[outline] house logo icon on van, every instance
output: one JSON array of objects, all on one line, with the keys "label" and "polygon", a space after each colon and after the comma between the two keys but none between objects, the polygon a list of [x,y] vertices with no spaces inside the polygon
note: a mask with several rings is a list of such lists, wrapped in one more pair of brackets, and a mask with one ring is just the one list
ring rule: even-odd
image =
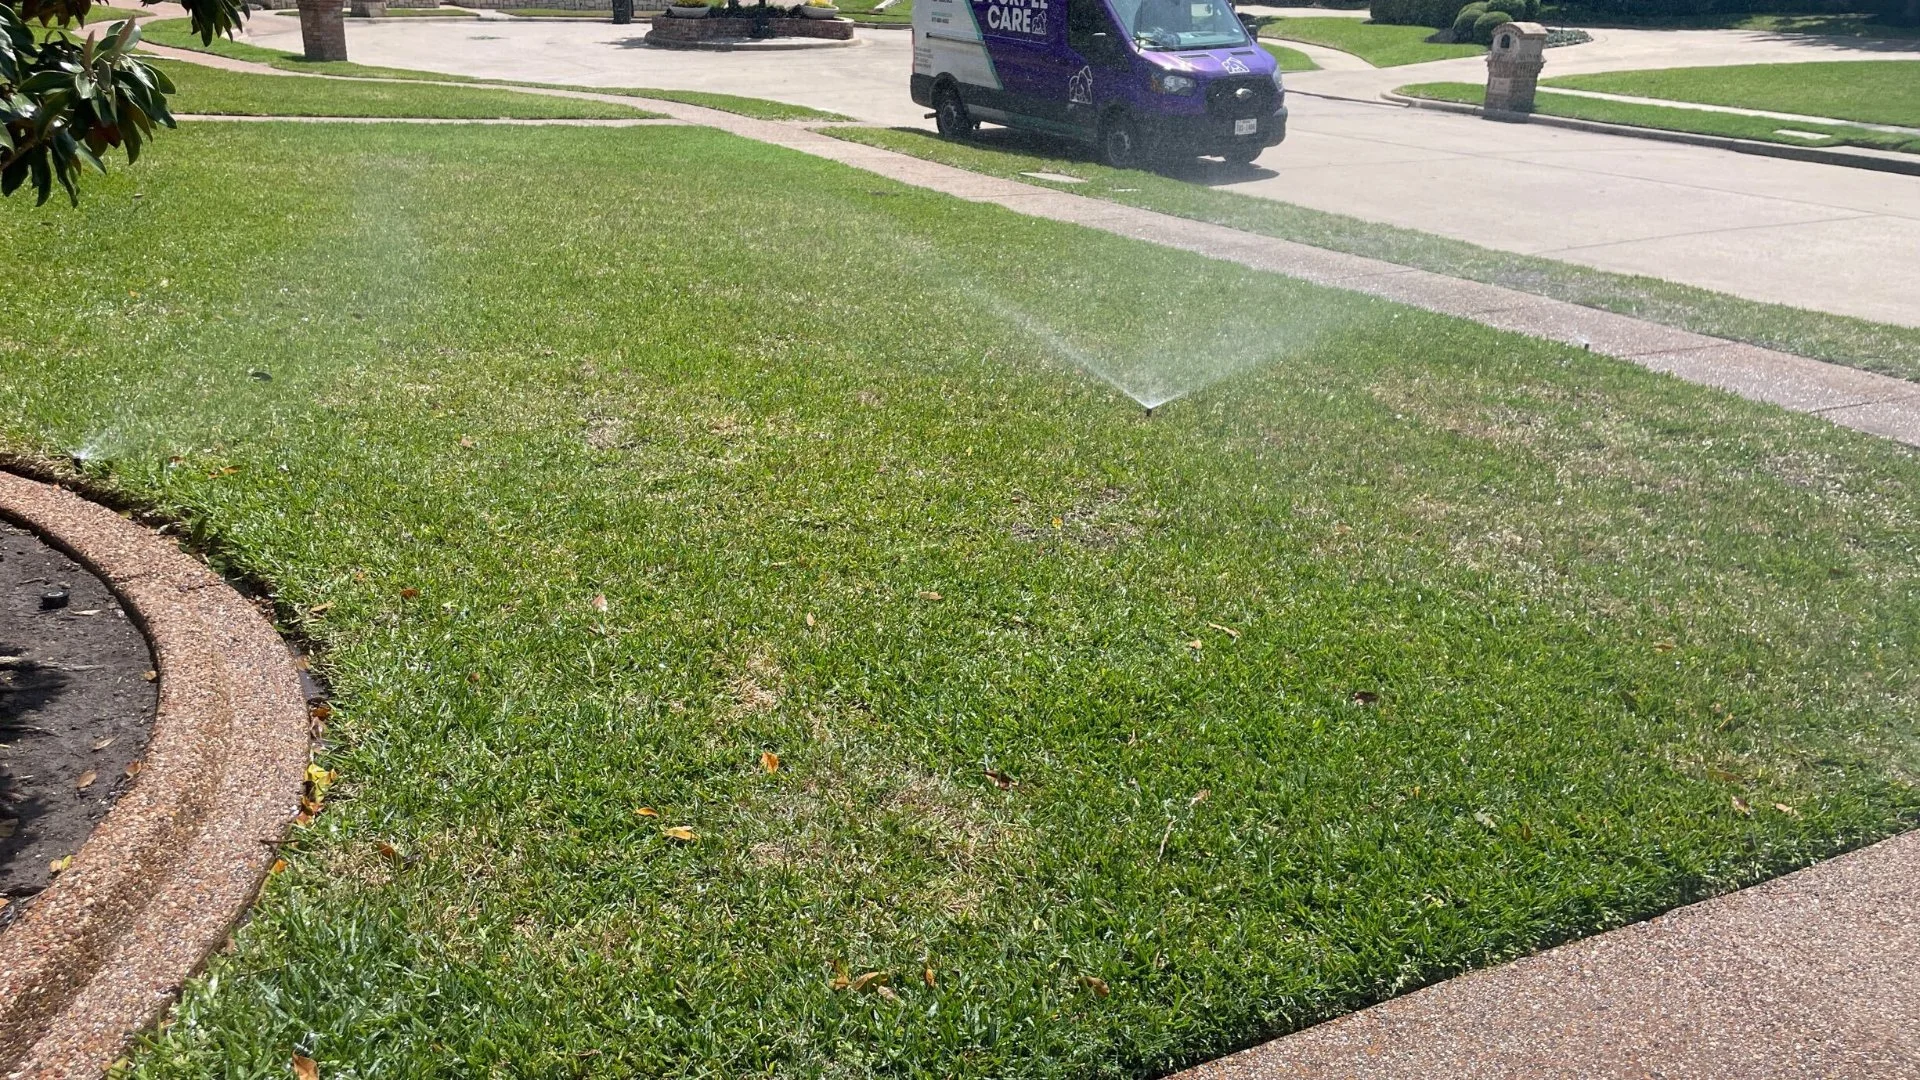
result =
[{"label": "house logo icon on van", "polygon": [[1224,71],[1231,74],[1244,74],[1249,72],[1250,68],[1236,57],[1228,57],[1223,66]]}]

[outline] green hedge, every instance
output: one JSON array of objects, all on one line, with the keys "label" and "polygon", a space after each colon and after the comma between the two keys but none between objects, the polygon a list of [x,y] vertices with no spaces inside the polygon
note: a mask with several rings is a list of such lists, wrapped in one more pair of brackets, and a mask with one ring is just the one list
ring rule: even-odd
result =
[{"label": "green hedge", "polygon": [[1373,0],[1370,8],[1372,21],[1385,24],[1427,26],[1437,29],[1450,28],[1462,4],[1453,0]]}]

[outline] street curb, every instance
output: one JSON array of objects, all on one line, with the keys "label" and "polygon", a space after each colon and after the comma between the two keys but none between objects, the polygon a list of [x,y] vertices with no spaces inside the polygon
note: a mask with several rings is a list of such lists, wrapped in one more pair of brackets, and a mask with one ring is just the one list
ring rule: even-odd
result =
[{"label": "street curb", "polygon": [[1411,97],[1394,91],[1383,91],[1382,100],[1400,105],[1484,117],[1504,122],[1528,123],[1574,130],[1721,149],[1747,154],[1907,175],[1920,176],[1920,155],[1911,161],[1867,155],[1840,150],[1802,147],[1733,138],[1543,115],[1538,113],[1489,115],[1479,106]]},{"label": "street curb", "polygon": [[0,517],[26,528],[102,577],[151,644],[158,676],[158,707],[138,773],[64,870],[0,936],[0,1069],[9,1077],[43,1079],[97,1077],[174,999],[184,981],[223,943],[262,883],[300,799],[310,746],[306,694],[286,645],[261,613],[226,582],[171,542],[113,512],[59,487],[0,471]]}]

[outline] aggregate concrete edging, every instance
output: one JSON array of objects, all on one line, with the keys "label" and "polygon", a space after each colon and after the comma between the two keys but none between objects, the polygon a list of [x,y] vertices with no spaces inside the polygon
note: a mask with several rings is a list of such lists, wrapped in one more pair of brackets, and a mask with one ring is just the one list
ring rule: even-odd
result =
[{"label": "aggregate concrete edging", "polygon": [[1795,146],[1721,136],[1618,124],[1541,114],[1489,113],[1481,107],[1463,103],[1418,98],[1385,90],[1380,96],[1391,103],[1430,110],[1486,117],[1497,121],[1535,124],[1581,131],[1720,149],[1746,154],[1900,174],[1920,176],[1920,155],[1884,155],[1845,150]]},{"label": "aggregate concrete edging", "polygon": [[164,538],[68,491],[0,471],[0,516],[28,528],[99,575],[120,598],[151,644],[158,676],[158,708],[139,773],[63,871],[0,936],[0,1069],[7,1077],[52,1080],[97,1076],[170,1004],[184,980],[222,943],[264,879],[275,850],[298,806],[310,747],[305,693],[287,647],[264,617],[219,577]]}]

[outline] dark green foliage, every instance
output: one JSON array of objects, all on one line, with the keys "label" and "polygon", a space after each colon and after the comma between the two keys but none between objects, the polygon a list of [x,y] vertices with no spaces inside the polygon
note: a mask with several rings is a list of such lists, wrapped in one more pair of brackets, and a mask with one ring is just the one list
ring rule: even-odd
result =
[{"label": "dark green foliage", "polygon": [[1438,29],[1445,29],[1451,26],[1458,12],[1458,5],[1449,0],[1374,0],[1371,6],[1372,21],[1382,24],[1428,26]]},{"label": "dark green foliage", "polygon": [[1494,29],[1515,20],[1506,11],[1494,10],[1482,14],[1476,20],[1473,26],[1473,42],[1483,44],[1491,42]]},{"label": "dark green foliage", "polygon": [[1483,1],[1468,4],[1461,8],[1452,26],[1453,37],[1456,42],[1469,40],[1472,36],[1473,26],[1480,16],[1486,13],[1487,5]]},{"label": "dark green foliage", "polygon": [[[112,24],[103,40],[90,34],[81,42],[62,32],[38,37],[28,24],[56,27],[84,25],[92,0],[25,0],[18,6],[0,1],[0,197],[31,184],[38,203],[44,203],[57,182],[77,205],[79,171],[85,166],[104,173],[101,155],[111,148],[123,147],[132,162],[156,124],[173,127],[165,96],[173,90],[166,76],[132,55],[141,33],[132,19]],[[237,0],[184,0],[194,32],[207,42],[216,34],[230,35],[244,17]]]}]

